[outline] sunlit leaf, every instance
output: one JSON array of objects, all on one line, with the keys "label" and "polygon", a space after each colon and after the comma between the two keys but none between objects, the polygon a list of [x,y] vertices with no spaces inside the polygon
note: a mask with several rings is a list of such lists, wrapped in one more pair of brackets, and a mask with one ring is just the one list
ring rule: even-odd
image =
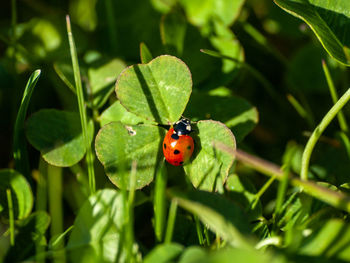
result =
[{"label": "sunlit leaf", "polygon": [[74,227],[71,234],[66,248],[71,262],[125,262],[126,258],[126,252],[125,247],[123,244],[123,225],[125,214],[124,215],[122,195],[116,191],[111,189],[104,189],[89,197],[80,209],[74,223]]},{"label": "sunlit leaf", "polygon": [[104,165],[105,171],[111,181],[119,187],[122,187],[129,182],[129,177],[123,179],[123,173],[129,175],[132,166],[132,162],[135,161],[137,165],[136,180],[136,188],[141,188],[147,185],[152,181],[156,171],[158,161],[162,158],[162,149],[161,145],[165,130],[156,126],[148,125],[138,125],[132,126],[124,125],[119,122],[112,122],[102,127],[97,136],[95,144],[97,156],[101,163]]},{"label": "sunlit leaf", "polygon": [[200,121],[194,125],[192,136],[195,141],[195,149],[191,161],[187,164],[184,167],[186,174],[190,179],[193,185],[197,188],[211,191],[223,185],[228,175],[228,172],[233,163],[236,144],[234,136],[230,130],[223,124],[219,122],[209,120],[211,121]]},{"label": "sunlit leaf", "polygon": [[275,3],[283,9],[293,15],[305,21],[314,32],[323,46],[331,56],[340,62],[349,66],[350,62],[349,57],[350,37],[348,33],[350,26],[350,16],[348,11],[350,8],[350,2],[347,0],[332,1],[324,0],[311,0],[307,1],[297,0],[274,0]]},{"label": "sunlit leaf", "polygon": [[173,123],[180,118],[185,108],[190,96],[192,87],[191,73],[186,65],[180,60],[171,56],[164,55],[156,58],[147,64],[134,65],[124,70],[118,78],[116,85],[116,90],[117,96],[123,106],[130,112],[153,121],[163,124],[168,124]]}]

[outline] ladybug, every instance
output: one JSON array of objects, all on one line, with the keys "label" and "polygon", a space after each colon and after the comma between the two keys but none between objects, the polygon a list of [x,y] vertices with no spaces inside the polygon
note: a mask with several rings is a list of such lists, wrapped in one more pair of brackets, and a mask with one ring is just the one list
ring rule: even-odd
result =
[{"label": "ladybug", "polygon": [[176,122],[174,126],[170,128],[165,137],[163,143],[163,153],[166,160],[171,164],[175,166],[180,166],[187,162],[190,158],[193,152],[194,148],[194,143],[193,138],[189,135],[192,131],[190,122],[187,118],[183,118],[177,122]]}]

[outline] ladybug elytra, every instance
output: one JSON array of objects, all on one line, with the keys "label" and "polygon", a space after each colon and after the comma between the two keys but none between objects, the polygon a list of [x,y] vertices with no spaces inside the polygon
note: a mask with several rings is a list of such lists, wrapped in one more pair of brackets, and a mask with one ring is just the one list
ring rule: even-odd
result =
[{"label": "ladybug elytra", "polygon": [[194,143],[193,138],[189,135],[192,131],[189,119],[182,118],[182,119],[175,123],[174,127],[170,128],[165,137],[163,143],[163,153],[166,160],[171,164],[177,166],[183,165],[185,163],[189,160],[193,152],[194,148]]}]

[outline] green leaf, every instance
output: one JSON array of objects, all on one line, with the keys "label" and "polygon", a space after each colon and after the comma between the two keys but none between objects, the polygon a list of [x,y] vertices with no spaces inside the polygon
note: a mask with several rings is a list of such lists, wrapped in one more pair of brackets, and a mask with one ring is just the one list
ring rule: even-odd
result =
[{"label": "green leaf", "polygon": [[145,123],[153,123],[149,121],[134,114],[129,112],[121,105],[119,101],[116,101],[101,114],[100,119],[100,125],[103,126],[111,122],[115,122],[119,121],[125,124],[133,125]]},{"label": "green leaf", "polygon": [[231,200],[233,200],[238,203],[243,207],[247,209],[244,211],[246,211],[251,221],[255,220],[262,215],[262,208],[260,200],[255,207],[251,207],[251,204],[255,201],[256,197],[256,190],[254,186],[249,179],[245,176],[240,176],[236,175],[230,175],[227,180],[225,186],[229,193],[227,193]]},{"label": "green leaf", "polygon": [[194,92],[191,97],[191,100],[184,114],[185,116],[189,116],[192,120],[214,119],[223,122],[227,127],[231,129],[238,142],[242,140],[256,125],[259,117],[256,108],[254,107],[245,100],[241,98],[229,96],[221,97],[223,96],[212,96],[198,92]]},{"label": "green leaf", "polygon": [[[244,60],[244,50],[243,48],[234,34],[227,26],[223,24],[224,23],[217,18],[213,20],[213,24],[215,35],[211,36],[209,39],[211,43],[219,52],[223,57],[230,57],[237,61],[227,59],[223,59],[222,72],[226,74],[238,68],[242,67],[241,61],[242,63]],[[230,74],[233,78],[235,74]]]},{"label": "green leaf", "polygon": [[24,124],[25,120],[30,99],[35,86],[41,74],[41,70],[37,70],[32,73],[28,81],[24,92],[19,110],[17,114],[14,130],[13,153],[14,154],[15,166],[18,170],[26,175],[29,174],[29,166],[25,139],[24,132]]},{"label": "green leaf", "polygon": [[180,3],[184,7],[188,20],[193,24],[200,27],[206,25],[214,18],[219,18],[227,26],[233,23],[240,13],[244,0],[194,0],[190,1],[186,0],[181,0]]},{"label": "green leaf", "polygon": [[14,217],[16,219],[22,219],[28,217],[32,209],[33,205],[33,195],[29,184],[23,175],[16,171],[11,169],[4,169],[0,171],[0,205],[4,208],[3,212],[8,219],[8,206],[6,194],[6,189],[11,189],[12,201],[13,201]]},{"label": "green leaf", "polygon": [[[72,112],[60,111],[52,109],[45,109],[33,114],[28,120],[26,130],[26,134],[29,141],[36,149],[40,151],[44,159],[49,163],[56,166],[67,167],[74,165],[82,159],[86,150],[83,141],[79,116],[77,113]],[[89,124],[90,139],[92,139],[93,129],[93,124],[91,121]]]},{"label": "green leaf", "polygon": [[118,78],[116,85],[116,94],[122,105],[129,111],[137,115],[162,124],[168,124],[173,123],[180,118],[190,97],[192,85],[191,74],[187,66],[182,61],[175,57],[164,55],[156,58],[147,64],[134,65],[124,70]]},{"label": "green leaf", "polygon": [[74,22],[75,22],[81,27],[85,30],[89,31],[93,31],[96,27],[97,25],[97,21],[96,6],[97,0],[77,0],[71,2],[69,10]]},{"label": "green leaf", "polygon": [[141,62],[142,64],[146,64],[150,62],[153,58],[153,57],[150,51],[146,45],[145,43],[141,42],[140,45],[140,54]]},{"label": "green leaf", "polygon": [[190,179],[193,185],[197,188],[211,191],[220,188],[226,180],[229,170],[233,163],[236,146],[235,138],[231,131],[223,124],[217,121],[200,121],[193,126],[194,132],[191,134],[195,141],[195,149],[192,157],[192,161],[185,165],[184,166],[186,174]]},{"label": "green leaf", "polygon": [[307,23],[314,32],[327,52],[339,62],[349,66],[350,64],[348,47],[350,47],[350,37],[348,33],[350,26],[350,13],[349,15],[350,3],[348,0],[331,1],[325,0],[311,0],[307,1],[297,0],[273,0],[276,4],[287,12],[301,19]]},{"label": "green leaf", "polygon": [[187,24],[184,16],[179,12],[172,12],[163,16],[161,22],[160,26],[160,30],[162,42],[169,54],[180,55],[182,54],[183,50]]},{"label": "green leaf", "polygon": [[186,249],[181,256],[179,263],[189,263],[202,262],[206,260],[208,256],[205,250],[199,247],[194,246]]},{"label": "green leaf", "polygon": [[123,196],[116,191],[111,189],[105,189],[95,193],[85,202],[79,211],[74,223],[74,227],[71,234],[66,248],[68,252],[71,262],[125,262],[126,256],[126,251],[123,242],[123,225],[125,215],[123,207]]},{"label": "green leaf", "polygon": [[90,87],[90,94],[87,94],[92,97],[92,103],[94,108],[99,108],[103,106],[112,92],[113,92],[113,86],[118,76],[126,66],[126,65],[122,60],[118,59],[113,59],[102,65],[99,65],[95,67],[89,67],[88,71],[88,75]]},{"label": "green leaf", "polygon": [[173,7],[176,4],[177,0],[165,0],[167,1],[161,0],[152,0],[150,1],[155,9],[162,13],[168,13]]},{"label": "green leaf", "polygon": [[[230,248],[226,248],[224,249],[218,250],[212,253],[207,262],[210,263],[220,263],[243,262],[266,263],[286,263],[287,261],[283,256],[279,255],[274,255],[268,252],[262,252],[255,249],[250,249]],[[308,260],[304,262],[309,262]]]},{"label": "green leaf", "polygon": [[167,243],[156,246],[144,259],[143,262],[146,263],[161,263],[172,262],[176,260],[179,256],[183,250],[183,246],[175,243],[173,243],[165,244]]},{"label": "green leaf", "polygon": [[339,259],[346,261],[350,261],[350,249],[349,245],[350,239],[350,225],[339,219],[332,219],[323,225],[316,231],[303,242],[299,251],[299,253],[303,255],[316,256],[320,256],[328,258]]},{"label": "green leaf", "polygon": [[19,262],[26,261],[29,257],[33,257],[35,254],[35,247],[42,247],[46,245],[45,233],[50,223],[50,217],[46,212],[42,211],[37,211],[21,222],[18,228],[15,246],[11,247],[8,252],[5,258],[5,262]]},{"label": "green leaf", "polygon": [[247,239],[251,228],[248,218],[239,206],[217,194],[204,191],[193,191],[186,193],[187,194],[178,192],[171,190],[173,191],[169,191],[170,196],[178,202],[179,206],[198,216],[202,222],[208,226],[214,233],[216,233],[224,240],[235,246],[247,248],[252,248],[249,240]]},{"label": "green leaf", "polygon": [[162,156],[161,146],[164,135],[164,129],[154,126],[148,125],[128,126],[118,122],[112,122],[101,128],[96,138],[96,142],[95,142],[97,157],[103,165],[106,173],[111,181],[120,188],[123,187],[124,183],[123,179],[126,179],[125,183],[130,181],[123,177],[124,172],[131,172],[132,161],[136,161],[137,166],[136,181],[136,189],[139,189],[147,185],[152,181],[156,171],[156,167],[158,162]]}]

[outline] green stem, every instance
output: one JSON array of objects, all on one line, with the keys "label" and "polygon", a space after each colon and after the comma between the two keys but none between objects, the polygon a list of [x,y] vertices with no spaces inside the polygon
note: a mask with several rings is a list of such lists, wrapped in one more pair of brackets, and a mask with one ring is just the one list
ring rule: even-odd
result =
[{"label": "green stem", "polygon": [[91,144],[88,132],[88,124],[83,92],[79,66],[76,48],[71,28],[71,25],[69,16],[67,14],[66,19],[67,29],[71,56],[74,74],[78,103],[81,122],[83,136],[85,144],[86,150],[86,158],[88,169],[89,182],[90,190],[90,194],[94,193],[96,188],[95,183],[95,176],[93,163],[94,159],[91,147]]},{"label": "green stem", "polygon": [[[50,165],[49,164],[47,168],[47,172],[48,188],[49,210],[51,218],[51,237],[55,237],[59,235],[63,232],[63,218],[62,195],[62,168]],[[65,256],[63,251],[62,253],[58,253],[53,262],[57,263],[61,262],[65,262]],[[63,248],[64,244],[60,244],[63,245],[59,248]]]},{"label": "green stem", "polygon": [[208,247],[212,244],[210,242],[209,231],[208,227],[204,227],[203,231],[206,238],[205,237],[206,243],[206,244]]},{"label": "green stem", "polygon": [[9,214],[10,232],[10,242],[11,246],[14,246],[15,244],[15,236],[14,231],[15,233],[14,226],[14,217],[13,202],[11,193],[11,189],[6,189],[8,205]]},{"label": "green stem", "polygon": [[275,180],[276,178],[276,176],[272,176],[261,188],[258,193],[255,194],[254,200],[251,206],[251,208],[249,207],[247,207],[247,211],[249,209],[255,209],[255,207],[260,199],[261,197],[266,191]]},{"label": "green stem", "polygon": [[348,89],[345,93],[334,105],[327,113],[316,128],[309,139],[307,143],[302,156],[301,173],[301,179],[303,180],[307,180],[309,164],[312,152],[316,143],[323,132],[338,113],[345,105],[349,100],[350,98],[350,89]]},{"label": "green stem", "polygon": [[[46,161],[41,157],[40,156],[39,165],[39,170],[37,171],[33,171],[34,175],[36,173],[37,182],[36,199],[36,203],[35,210],[38,211],[46,211],[47,207],[47,198],[48,194],[47,181],[47,169],[48,165]],[[44,263],[46,259],[41,256],[45,251],[45,247],[41,245],[40,246],[40,242],[35,242],[36,248],[36,262],[39,263]]]},{"label": "green stem", "polygon": [[[341,192],[337,192],[322,186],[318,185],[314,182],[302,180],[299,178],[290,174],[289,173],[288,178],[291,184],[295,186],[303,189],[305,193],[333,206],[340,209],[350,212],[350,196],[347,195]],[[236,155],[237,160],[246,165],[249,166],[265,175],[272,176],[276,176],[276,179],[283,180],[283,172],[280,167],[274,164],[260,158],[251,155],[237,148]]]},{"label": "green stem", "polygon": [[199,242],[200,245],[204,245],[204,239],[203,237],[201,224],[198,218],[199,217],[194,215],[194,217],[196,228],[198,238]]},{"label": "green stem", "polygon": [[134,204],[133,204],[135,196],[136,178],[137,162],[133,160],[129,179],[129,188],[128,199],[126,204],[127,208],[126,224],[125,225],[127,233],[126,234],[126,242],[128,254],[128,262],[135,262],[135,259],[133,251],[134,241],[134,233],[133,229],[134,217]]},{"label": "green stem", "polygon": [[158,242],[162,242],[163,236],[165,222],[166,196],[165,192],[166,188],[167,180],[166,168],[164,164],[163,160],[156,175],[155,189],[154,198],[154,206],[155,234]]},{"label": "green stem", "polygon": [[[329,70],[325,61],[323,59],[322,64],[323,68],[327,82],[330,92],[334,105],[338,100],[338,95],[334,85],[334,83],[330,74]],[[348,130],[348,126],[346,122],[346,120],[342,111],[340,110],[337,115],[340,127],[343,132],[347,132]]]},{"label": "green stem", "polygon": [[165,239],[165,243],[170,243],[172,239],[174,227],[175,225],[176,215],[177,209],[177,205],[178,205],[176,200],[172,200],[170,205],[168,219],[166,232]]}]

